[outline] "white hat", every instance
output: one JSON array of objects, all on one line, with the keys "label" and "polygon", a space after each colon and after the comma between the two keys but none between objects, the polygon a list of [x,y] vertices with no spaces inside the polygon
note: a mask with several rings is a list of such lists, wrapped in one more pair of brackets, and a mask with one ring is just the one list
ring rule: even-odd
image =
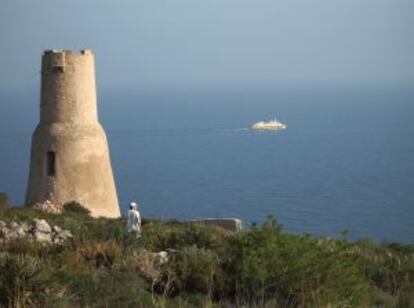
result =
[{"label": "white hat", "polygon": [[136,209],[138,206],[139,205],[135,202],[131,202],[130,204],[130,208],[131,207]]}]

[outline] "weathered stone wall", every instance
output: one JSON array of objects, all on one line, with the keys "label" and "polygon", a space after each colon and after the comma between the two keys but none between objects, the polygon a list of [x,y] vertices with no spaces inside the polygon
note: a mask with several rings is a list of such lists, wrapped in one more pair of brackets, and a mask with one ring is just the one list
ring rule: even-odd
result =
[{"label": "weathered stone wall", "polygon": [[[46,51],[43,56],[42,63],[41,109],[40,122],[33,135],[32,144],[30,173],[26,198],[26,204],[33,204],[48,199],[62,204],[71,201],[76,201],[90,209],[93,216],[118,217],[120,213],[105,132],[98,121],[97,110],[94,65],[94,56],[91,50],[82,51],[78,54],[66,50],[62,51]],[[55,156],[54,169],[54,175],[48,174],[47,152],[53,151]]]},{"label": "weathered stone wall", "polygon": [[91,50],[85,50],[80,55],[68,50],[59,52],[46,51],[42,58],[41,91],[41,123],[78,123],[82,124],[91,123],[95,123],[98,121],[97,110],[95,77],[94,64],[94,56]]}]

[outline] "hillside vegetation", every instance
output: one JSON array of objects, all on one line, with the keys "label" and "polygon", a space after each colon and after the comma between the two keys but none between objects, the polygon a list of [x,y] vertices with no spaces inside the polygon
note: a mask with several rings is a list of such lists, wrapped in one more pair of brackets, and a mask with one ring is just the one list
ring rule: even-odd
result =
[{"label": "hillside vegetation", "polygon": [[284,231],[275,219],[271,217],[261,226],[252,226],[249,230],[237,233],[231,233],[222,229],[191,223],[182,223],[174,221],[143,220],[143,235],[140,239],[126,232],[125,223],[122,219],[93,219],[80,207],[73,204],[67,207],[63,214],[48,214],[38,210],[22,207],[7,207],[6,199],[0,196],[0,219],[8,224],[29,222],[36,218],[44,219],[51,225],[56,225],[71,232],[74,236],[60,245],[39,242],[24,238],[9,240],[0,234],[0,306],[9,307],[103,307],[339,307],[414,307],[414,246],[394,244],[376,245],[367,240],[351,243],[345,237],[337,240],[306,235],[292,235]]}]

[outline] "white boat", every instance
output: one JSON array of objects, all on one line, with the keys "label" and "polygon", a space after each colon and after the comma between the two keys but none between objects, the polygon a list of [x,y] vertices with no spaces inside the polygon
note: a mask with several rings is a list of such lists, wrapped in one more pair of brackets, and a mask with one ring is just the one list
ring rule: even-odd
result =
[{"label": "white boat", "polygon": [[251,126],[250,125],[250,129],[255,130],[283,130],[287,129],[287,125],[284,124],[280,122],[275,118],[275,119],[268,121],[261,121],[256,123]]}]

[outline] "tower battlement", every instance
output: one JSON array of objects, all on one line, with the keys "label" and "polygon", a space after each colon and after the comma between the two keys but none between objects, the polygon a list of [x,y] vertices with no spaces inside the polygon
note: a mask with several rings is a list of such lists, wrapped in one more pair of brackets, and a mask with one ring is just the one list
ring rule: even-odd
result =
[{"label": "tower battlement", "polygon": [[94,60],[94,55],[91,49],[83,49],[79,53],[63,49],[61,50],[45,50],[42,57],[40,121],[33,135],[30,173],[26,201],[27,205],[52,199],[62,204],[72,201],[77,201],[91,210],[91,214],[95,216],[118,217],[120,214],[115,185],[113,177],[106,135],[98,120],[95,77]]},{"label": "tower battlement", "polygon": [[77,56],[85,55],[89,55],[93,54],[93,53],[92,49],[82,49],[78,52],[70,49],[53,49],[49,50],[45,50],[43,54],[44,55],[50,55],[63,54],[67,54]]},{"label": "tower battlement", "polygon": [[93,65],[94,57],[93,51],[90,49],[83,49],[78,52],[67,49],[56,49],[54,50],[48,50],[44,51],[42,58],[42,74],[50,72],[56,73],[59,72],[63,73],[67,71],[67,68],[75,65],[80,65],[84,66]]}]

